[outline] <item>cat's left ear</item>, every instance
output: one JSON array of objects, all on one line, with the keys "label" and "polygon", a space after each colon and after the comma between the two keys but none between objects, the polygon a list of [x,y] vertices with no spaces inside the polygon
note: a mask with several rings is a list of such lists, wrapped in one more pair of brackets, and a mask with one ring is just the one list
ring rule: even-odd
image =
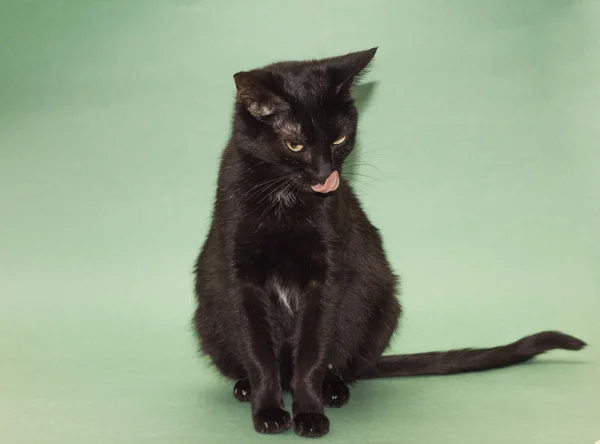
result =
[{"label": "cat's left ear", "polygon": [[330,59],[328,65],[333,74],[337,94],[348,94],[353,85],[360,77],[366,73],[366,68],[375,56],[378,47],[367,50],[351,53]]},{"label": "cat's left ear", "polygon": [[247,72],[239,72],[234,75],[234,79],[237,90],[237,100],[255,117],[259,119],[266,118],[285,109],[285,102],[271,91],[270,91],[262,74],[256,71],[249,71]]}]

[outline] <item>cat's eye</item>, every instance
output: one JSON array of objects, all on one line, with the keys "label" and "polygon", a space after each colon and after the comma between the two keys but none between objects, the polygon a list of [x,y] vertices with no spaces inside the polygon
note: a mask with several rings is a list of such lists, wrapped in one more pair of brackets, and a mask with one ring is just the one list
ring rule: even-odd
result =
[{"label": "cat's eye", "polygon": [[304,145],[293,142],[287,141],[285,141],[286,146],[292,151],[297,152],[301,151],[304,147]]},{"label": "cat's eye", "polygon": [[346,136],[342,136],[333,142],[333,145],[339,145],[345,142],[346,140]]}]

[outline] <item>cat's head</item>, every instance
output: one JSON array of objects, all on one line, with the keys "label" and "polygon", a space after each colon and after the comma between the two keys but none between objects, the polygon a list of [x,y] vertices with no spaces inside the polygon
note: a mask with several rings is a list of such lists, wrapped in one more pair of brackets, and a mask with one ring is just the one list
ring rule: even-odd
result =
[{"label": "cat's head", "polygon": [[282,62],[257,69],[234,74],[237,91],[235,134],[239,148],[268,165],[274,176],[286,177],[297,184],[300,189],[325,193],[334,191],[339,184],[339,175],[344,161],[353,149],[355,143],[358,115],[350,93],[351,87],[373,58],[377,48],[322,60]]}]

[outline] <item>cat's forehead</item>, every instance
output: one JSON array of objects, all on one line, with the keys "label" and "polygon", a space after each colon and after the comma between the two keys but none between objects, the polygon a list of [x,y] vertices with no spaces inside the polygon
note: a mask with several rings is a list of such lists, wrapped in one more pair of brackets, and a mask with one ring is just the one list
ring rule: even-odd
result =
[{"label": "cat's forehead", "polygon": [[329,72],[323,67],[315,63],[303,62],[290,62],[274,65],[269,68],[270,76],[272,80],[272,87],[280,95],[290,100],[306,106],[317,106],[323,103],[335,95],[335,84]]},{"label": "cat's forehead", "polygon": [[307,70],[295,75],[288,75],[283,77],[283,82],[285,91],[307,105],[317,106],[322,104],[331,94],[333,87],[326,73],[315,70]]},{"label": "cat's forehead", "polygon": [[328,122],[336,121],[336,104],[332,103],[331,82],[327,73],[324,69],[309,63],[286,62],[273,65],[264,69],[265,77],[268,81],[268,88],[287,103],[286,111],[275,117],[272,124],[275,130],[285,138],[289,140],[308,140],[317,138],[317,134],[325,132]]}]

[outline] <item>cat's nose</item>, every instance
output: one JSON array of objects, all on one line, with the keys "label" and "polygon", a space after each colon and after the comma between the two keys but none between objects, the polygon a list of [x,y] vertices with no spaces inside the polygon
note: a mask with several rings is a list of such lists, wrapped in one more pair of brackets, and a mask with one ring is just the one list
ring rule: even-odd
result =
[{"label": "cat's nose", "polygon": [[333,171],[332,166],[330,162],[321,162],[318,166],[317,164],[316,172],[315,176],[319,184],[320,184],[324,183],[331,174]]}]

